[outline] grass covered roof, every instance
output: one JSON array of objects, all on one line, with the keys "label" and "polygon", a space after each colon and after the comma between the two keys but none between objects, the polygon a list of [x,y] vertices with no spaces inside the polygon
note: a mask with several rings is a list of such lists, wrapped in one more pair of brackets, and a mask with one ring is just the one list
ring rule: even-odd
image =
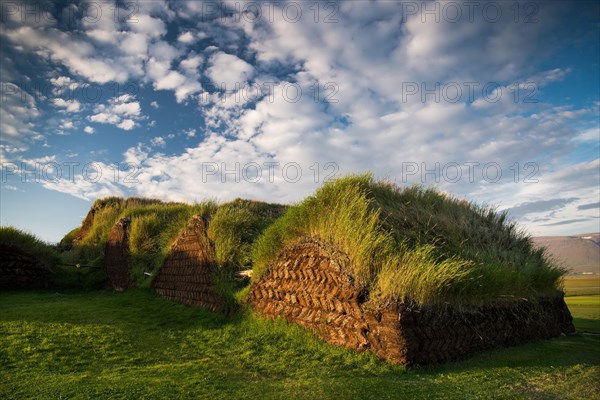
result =
[{"label": "grass covered roof", "polygon": [[[159,271],[172,244],[187,225],[192,216],[201,215],[210,221],[208,235],[215,245],[216,264],[238,269],[251,264],[250,254],[253,242],[268,225],[285,210],[285,206],[239,199],[220,205],[210,200],[194,204],[176,203],[167,203],[156,200],[132,198],[128,199],[112,197],[97,200],[92,206],[82,226],[67,234],[61,242],[65,248],[76,236],[81,236],[72,250],[69,260],[101,266],[104,255],[104,250],[110,231],[117,221],[125,217],[131,221],[128,234],[130,255],[129,265],[134,279],[139,286],[148,286]],[[82,236],[78,233],[87,222],[89,225]]]},{"label": "grass covered roof", "polygon": [[54,247],[43,241],[34,235],[14,227],[10,226],[0,226],[0,245],[17,247],[24,252],[36,258],[40,263],[46,267],[52,267],[61,261]]},{"label": "grass covered roof", "polygon": [[534,249],[530,238],[507,219],[506,214],[418,186],[402,188],[388,182],[376,180],[369,174],[349,176],[327,183],[299,204],[290,207],[284,215],[267,228],[254,245],[254,278],[258,279],[268,272],[269,264],[283,248],[307,236],[335,245],[349,256],[350,262],[346,267],[357,283],[368,291],[370,301],[378,305],[386,301],[409,300],[422,304],[438,303],[479,304],[504,298],[525,297],[554,293],[559,289],[564,270],[552,264],[540,249]]}]

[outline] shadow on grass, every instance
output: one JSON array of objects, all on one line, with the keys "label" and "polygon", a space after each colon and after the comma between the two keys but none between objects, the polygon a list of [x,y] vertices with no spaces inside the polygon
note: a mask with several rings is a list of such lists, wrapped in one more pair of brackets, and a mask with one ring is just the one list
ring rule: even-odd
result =
[{"label": "shadow on grass", "polygon": [[466,358],[448,363],[421,367],[408,373],[417,373],[421,372],[437,374],[446,372],[450,373],[473,372],[485,369],[493,369],[502,370],[508,368],[520,369],[543,368],[550,366],[565,368],[583,364],[600,366],[600,337],[588,336],[576,334],[545,340],[536,340],[514,346],[499,348],[477,353]]},{"label": "shadow on grass", "polygon": [[141,329],[173,329],[196,328],[217,329],[236,320],[204,309],[188,307],[175,302],[164,300],[150,290],[141,289],[118,293],[111,290],[88,292],[84,291],[48,289],[29,292],[0,292],[0,320],[52,323],[114,325],[122,328]]},{"label": "shadow on grass", "polygon": [[[49,290],[30,292],[0,292],[0,321],[12,321],[93,325],[104,325],[119,328],[125,336],[135,337],[141,331],[156,333],[172,331],[197,329],[215,331],[228,327],[228,335],[236,335],[235,342],[250,340],[245,324],[247,316],[240,314],[229,317],[203,309],[195,308],[164,300],[151,291],[141,289],[120,293],[109,291],[86,292]],[[436,375],[442,373],[469,373],[492,368],[500,371],[507,368],[568,367],[580,364],[598,365],[600,358],[600,337],[576,334],[553,339],[529,342],[521,345],[482,352],[458,361],[408,370],[409,375]],[[282,321],[264,323],[272,324],[271,329],[266,329],[254,334],[253,339],[261,338],[265,343],[255,342],[256,346],[275,347],[265,353],[263,348],[255,348],[257,356],[274,357],[279,351],[290,351],[289,347],[301,346],[306,351],[322,352],[312,342],[312,334],[294,336],[294,341],[286,344],[290,330],[300,330],[296,326],[288,328],[282,327]],[[373,368],[383,374],[398,374],[398,368]],[[584,322],[598,325],[599,321],[576,319],[576,324],[581,331]],[[351,350],[346,350],[353,360]],[[301,345],[304,339],[307,346]],[[301,350],[292,350],[293,354]],[[223,336],[216,331],[216,336]]]},{"label": "shadow on grass", "polygon": [[580,333],[587,332],[600,334],[600,320],[591,319],[587,318],[574,318],[573,321],[576,327],[577,332]]}]

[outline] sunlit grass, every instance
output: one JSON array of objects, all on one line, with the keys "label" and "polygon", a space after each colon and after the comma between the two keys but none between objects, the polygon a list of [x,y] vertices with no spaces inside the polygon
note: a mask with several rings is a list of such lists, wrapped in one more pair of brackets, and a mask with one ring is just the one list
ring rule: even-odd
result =
[{"label": "sunlit grass", "polygon": [[130,253],[129,266],[135,281],[141,286],[149,286],[151,282],[162,266],[165,258],[174,241],[185,228],[193,215],[210,215],[214,213],[217,207],[216,202],[208,201],[194,205],[176,204],[158,204],[142,207],[127,209],[121,214],[119,218],[129,218],[131,222],[129,233],[129,245]]},{"label": "sunlit grass", "polygon": [[590,276],[568,276],[564,278],[563,283],[566,296],[581,295],[600,295],[600,275],[592,275]]},{"label": "sunlit grass", "polygon": [[571,296],[564,298],[574,318],[574,322],[576,327],[579,331],[596,333],[600,334],[600,295],[591,295],[587,296]]},{"label": "sunlit grass", "polygon": [[358,284],[370,291],[370,299],[374,304],[390,299],[408,298],[419,303],[479,303],[509,296],[527,297],[543,294],[556,294],[560,288],[560,280],[565,271],[553,265],[544,255],[543,250],[534,249],[530,239],[503,215],[491,209],[455,199],[431,189],[412,187],[402,189],[389,183],[375,180],[369,174],[345,177],[326,184],[317,190],[316,194],[289,208],[285,215],[268,228],[256,243],[254,249],[255,277],[259,278],[267,272],[269,263],[286,246],[307,235],[335,245],[349,256],[351,262],[345,267]]},{"label": "sunlit grass", "polygon": [[[253,240],[277,217],[285,210],[285,206],[240,199],[219,205],[215,201],[209,200],[194,204],[174,203],[164,203],[157,200],[132,198],[126,199],[113,197],[97,200],[92,207],[95,212],[92,225],[74,248],[60,253],[64,262],[83,265],[100,271],[103,267],[104,253],[110,231],[117,221],[127,217],[130,221],[129,234],[129,267],[138,286],[149,287],[162,266],[168,252],[176,239],[188,224],[192,216],[199,215],[210,221],[208,234],[215,248],[215,263],[231,272],[253,265],[250,256]],[[87,271],[82,272],[69,270],[62,279],[71,287],[102,288],[102,280],[106,281],[106,276]],[[222,289],[228,292],[227,296],[232,297],[237,288],[233,281],[228,283],[220,278]],[[79,228],[68,233],[62,241],[60,248],[66,249],[80,230]]]},{"label": "sunlit grass", "polygon": [[284,322],[263,320],[243,312],[231,318],[161,300],[149,291],[69,293],[45,292],[0,293],[0,399],[99,398],[306,399],[341,399],[350,398],[373,399],[465,399],[520,399],[539,398],[586,399],[599,398],[600,392],[596,378],[600,371],[600,341],[599,337],[577,335],[486,352],[463,361],[410,370],[384,362],[367,353],[360,354],[319,341],[307,330]]},{"label": "sunlit grass", "polygon": [[285,206],[241,199],[237,199],[219,206],[209,225],[208,234],[215,246],[217,264],[223,267],[230,267],[236,269],[252,266],[251,252],[253,243],[263,230],[285,211]]}]

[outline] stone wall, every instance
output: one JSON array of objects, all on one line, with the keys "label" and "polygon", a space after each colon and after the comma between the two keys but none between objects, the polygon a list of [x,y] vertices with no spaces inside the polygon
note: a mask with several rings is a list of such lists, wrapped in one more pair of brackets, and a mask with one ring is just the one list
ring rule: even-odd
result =
[{"label": "stone wall", "polygon": [[37,259],[17,247],[8,245],[0,245],[0,290],[13,290],[32,289],[47,288],[52,286],[52,272]]},{"label": "stone wall", "polygon": [[344,272],[348,257],[331,246],[307,238],[285,249],[271,264],[268,274],[253,284],[249,293],[250,304],[265,316],[273,318],[281,316],[292,322],[302,325],[314,331],[325,341],[360,351],[369,350],[384,359],[407,365],[435,363],[459,358],[471,353],[500,346],[512,345],[539,338],[549,338],[574,331],[571,317],[562,296],[524,300],[514,300],[483,307],[422,306],[401,303],[391,304],[383,310],[375,311],[365,306],[366,294],[353,281],[352,277]]},{"label": "stone wall", "polygon": [[154,289],[161,297],[197,307],[207,308],[213,311],[220,311],[224,303],[222,298],[213,291],[212,275],[216,267],[213,247],[207,235],[207,221],[201,216],[193,216],[186,228],[174,243],[165,260],[164,264],[153,282]]},{"label": "stone wall", "polygon": [[121,291],[133,288],[136,286],[130,271],[129,262],[129,237],[128,233],[130,224],[130,221],[127,217],[118,221],[111,229],[105,249],[104,266],[112,286],[114,290]]}]

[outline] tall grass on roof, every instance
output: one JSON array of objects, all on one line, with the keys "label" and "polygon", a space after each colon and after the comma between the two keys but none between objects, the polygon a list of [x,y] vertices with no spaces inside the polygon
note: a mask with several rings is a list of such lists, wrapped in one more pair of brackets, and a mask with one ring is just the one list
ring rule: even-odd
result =
[{"label": "tall grass on roof", "polygon": [[220,205],[209,224],[208,233],[215,246],[217,265],[238,269],[242,269],[252,264],[251,254],[253,241],[285,210],[285,206],[241,199]]},{"label": "tall grass on roof", "polygon": [[236,279],[235,272],[249,267],[254,263],[251,257],[253,243],[270,224],[285,211],[286,206],[242,199],[237,199],[230,202],[220,205],[209,224],[208,235],[215,248],[215,261],[219,268],[213,271],[211,278],[215,292],[221,296],[224,301],[223,308],[226,313],[231,313],[238,310],[239,302],[247,282],[242,279]]},{"label": "tall grass on roof", "polygon": [[132,221],[129,229],[130,269],[135,280],[141,286],[148,286],[163,265],[166,256],[173,243],[186,227],[192,216],[197,215],[210,215],[214,213],[217,207],[215,202],[207,201],[193,205],[179,204],[157,204],[127,209],[121,214],[119,218],[128,218]]},{"label": "tall grass on roof", "polygon": [[[208,234],[215,246],[217,264],[232,273],[252,264],[250,256],[252,243],[275,218],[282,214],[286,207],[281,205],[239,199],[220,205],[211,200],[192,205],[181,203],[165,203],[157,200],[136,198],[124,199],[115,196],[98,200],[90,207],[94,212],[93,222],[86,234],[72,250],[63,252],[63,258],[75,263],[82,263],[102,267],[104,252],[110,231],[117,221],[123,218],[129,218],[131,222],[129,229],[130,268],[137,285],[144,287],[149,285],[160,269],[169,250],[176,239],[185,228],[193,215],[201,215],[210,220]],[[70,243],[78,234],[80,227],[66,234],[62,241],[65,245]]]},{"label": "tall grass on roof", "polygon": [[[40,261],[43,265],[52,271],[51,279],[56,286],[66,289],[78,288],[93,289],[98,289],[103,287],[106,280],[106,274],[98,269],[86,268],[78,269],[71,265],[64,265],[64,263],[73,264],[80,262],[80,258],[74,259],[70,256],[74,253],[59,253],[56,247],[41,240],[34,235],[11,226],[0,227],[0,244],[16,247]],[[87,251],[87,247],[82,247],[78,254]]]},{"label": "tall grass on roof", "polygon": [[101,268],[103,263],[105,246],[107,242],[110,231],[114,225],[121,217],[125,210],[137,208],[151,205],[162,204],[159,200],[152,199],[132,198],[127,199],[116,197],[109,197],[96,200],[91,207],[89,211],[94,210],[94,215],[93,222],[86,234],[81,239],[75,248],[70,249],[70,245],[81,229],[81,226],[75,229],[66,234],[59,244],[58,249],[62,251],[61,256],[63,262],[72,263],[79,263],[91,266],[97,268]]},{"label": "tall grass on roof", "polygon": [[[193,205],[181,203],[165,203],[155,199],[109,197],[101,199],[95,201],[91,208],[95,212],[92,225],[87,233],[73,250],[62,252],[62,258],[68,262],[85,264],[99,268],[103,267],[104,252],[110,231],[117,221],[123,218],[129,218],[131,222],[129,231],[130,261],[130,267],[135,280],[141,286],[148,286],[162,265],[165,257],[172,244],[193,215],[203,215],[210,216],[216,211],[217,205],[214,201],[207,201]],[[68,233],[61,242],[71,242],[77,233],[77,229]]]},{"label": "tall grass on roof", "polygon": [[122,216],[125,211],[154,205],[167,204],[175,204],[173,203],[162,203],[161,201],[153,199],[133,198],[126,199],[117,197],[110,197],[101,199],[95,201],[91,208],[97,210],[94,216],[94,220],[90,230],[86,236],[82,239],[81,244],[84,245],[98,244],[102,246],[107,242],[110,231],[114,225]]},{"label": "tall grass on roof", "polygon": [[350,261],[346,271],[354,276],[356,283],[370,292],[369,300],[375,305],[392,300],[410,300],[422,304],[448,302],[462,304],[474,304],[515,296],[523,297],[554,293],[559,289],[564,270],[552,264],[544,255],[542,250],[535,250],[529,237],[507,220],[505,215],[490,208],[459,200],[431,189],[415,186],[402,189],[388,182],[374,180],[371,174],[347,176],[325,184],[312,196],[289,208],[285,215],[268,228],[257,241],[253,250],[255,279],[267,273],[269,264],[283,248],[305,236],[310,236],[335,245],[349,255]]},{"label": "tall grass on roof", "polygon": [[34,257],[47,267],[52,267],[60,262],[59,256],[53,246],[43,241],[34,235],[19,229],[12,226],[0,226],[0,244],[19,248],[26,253]]}]

